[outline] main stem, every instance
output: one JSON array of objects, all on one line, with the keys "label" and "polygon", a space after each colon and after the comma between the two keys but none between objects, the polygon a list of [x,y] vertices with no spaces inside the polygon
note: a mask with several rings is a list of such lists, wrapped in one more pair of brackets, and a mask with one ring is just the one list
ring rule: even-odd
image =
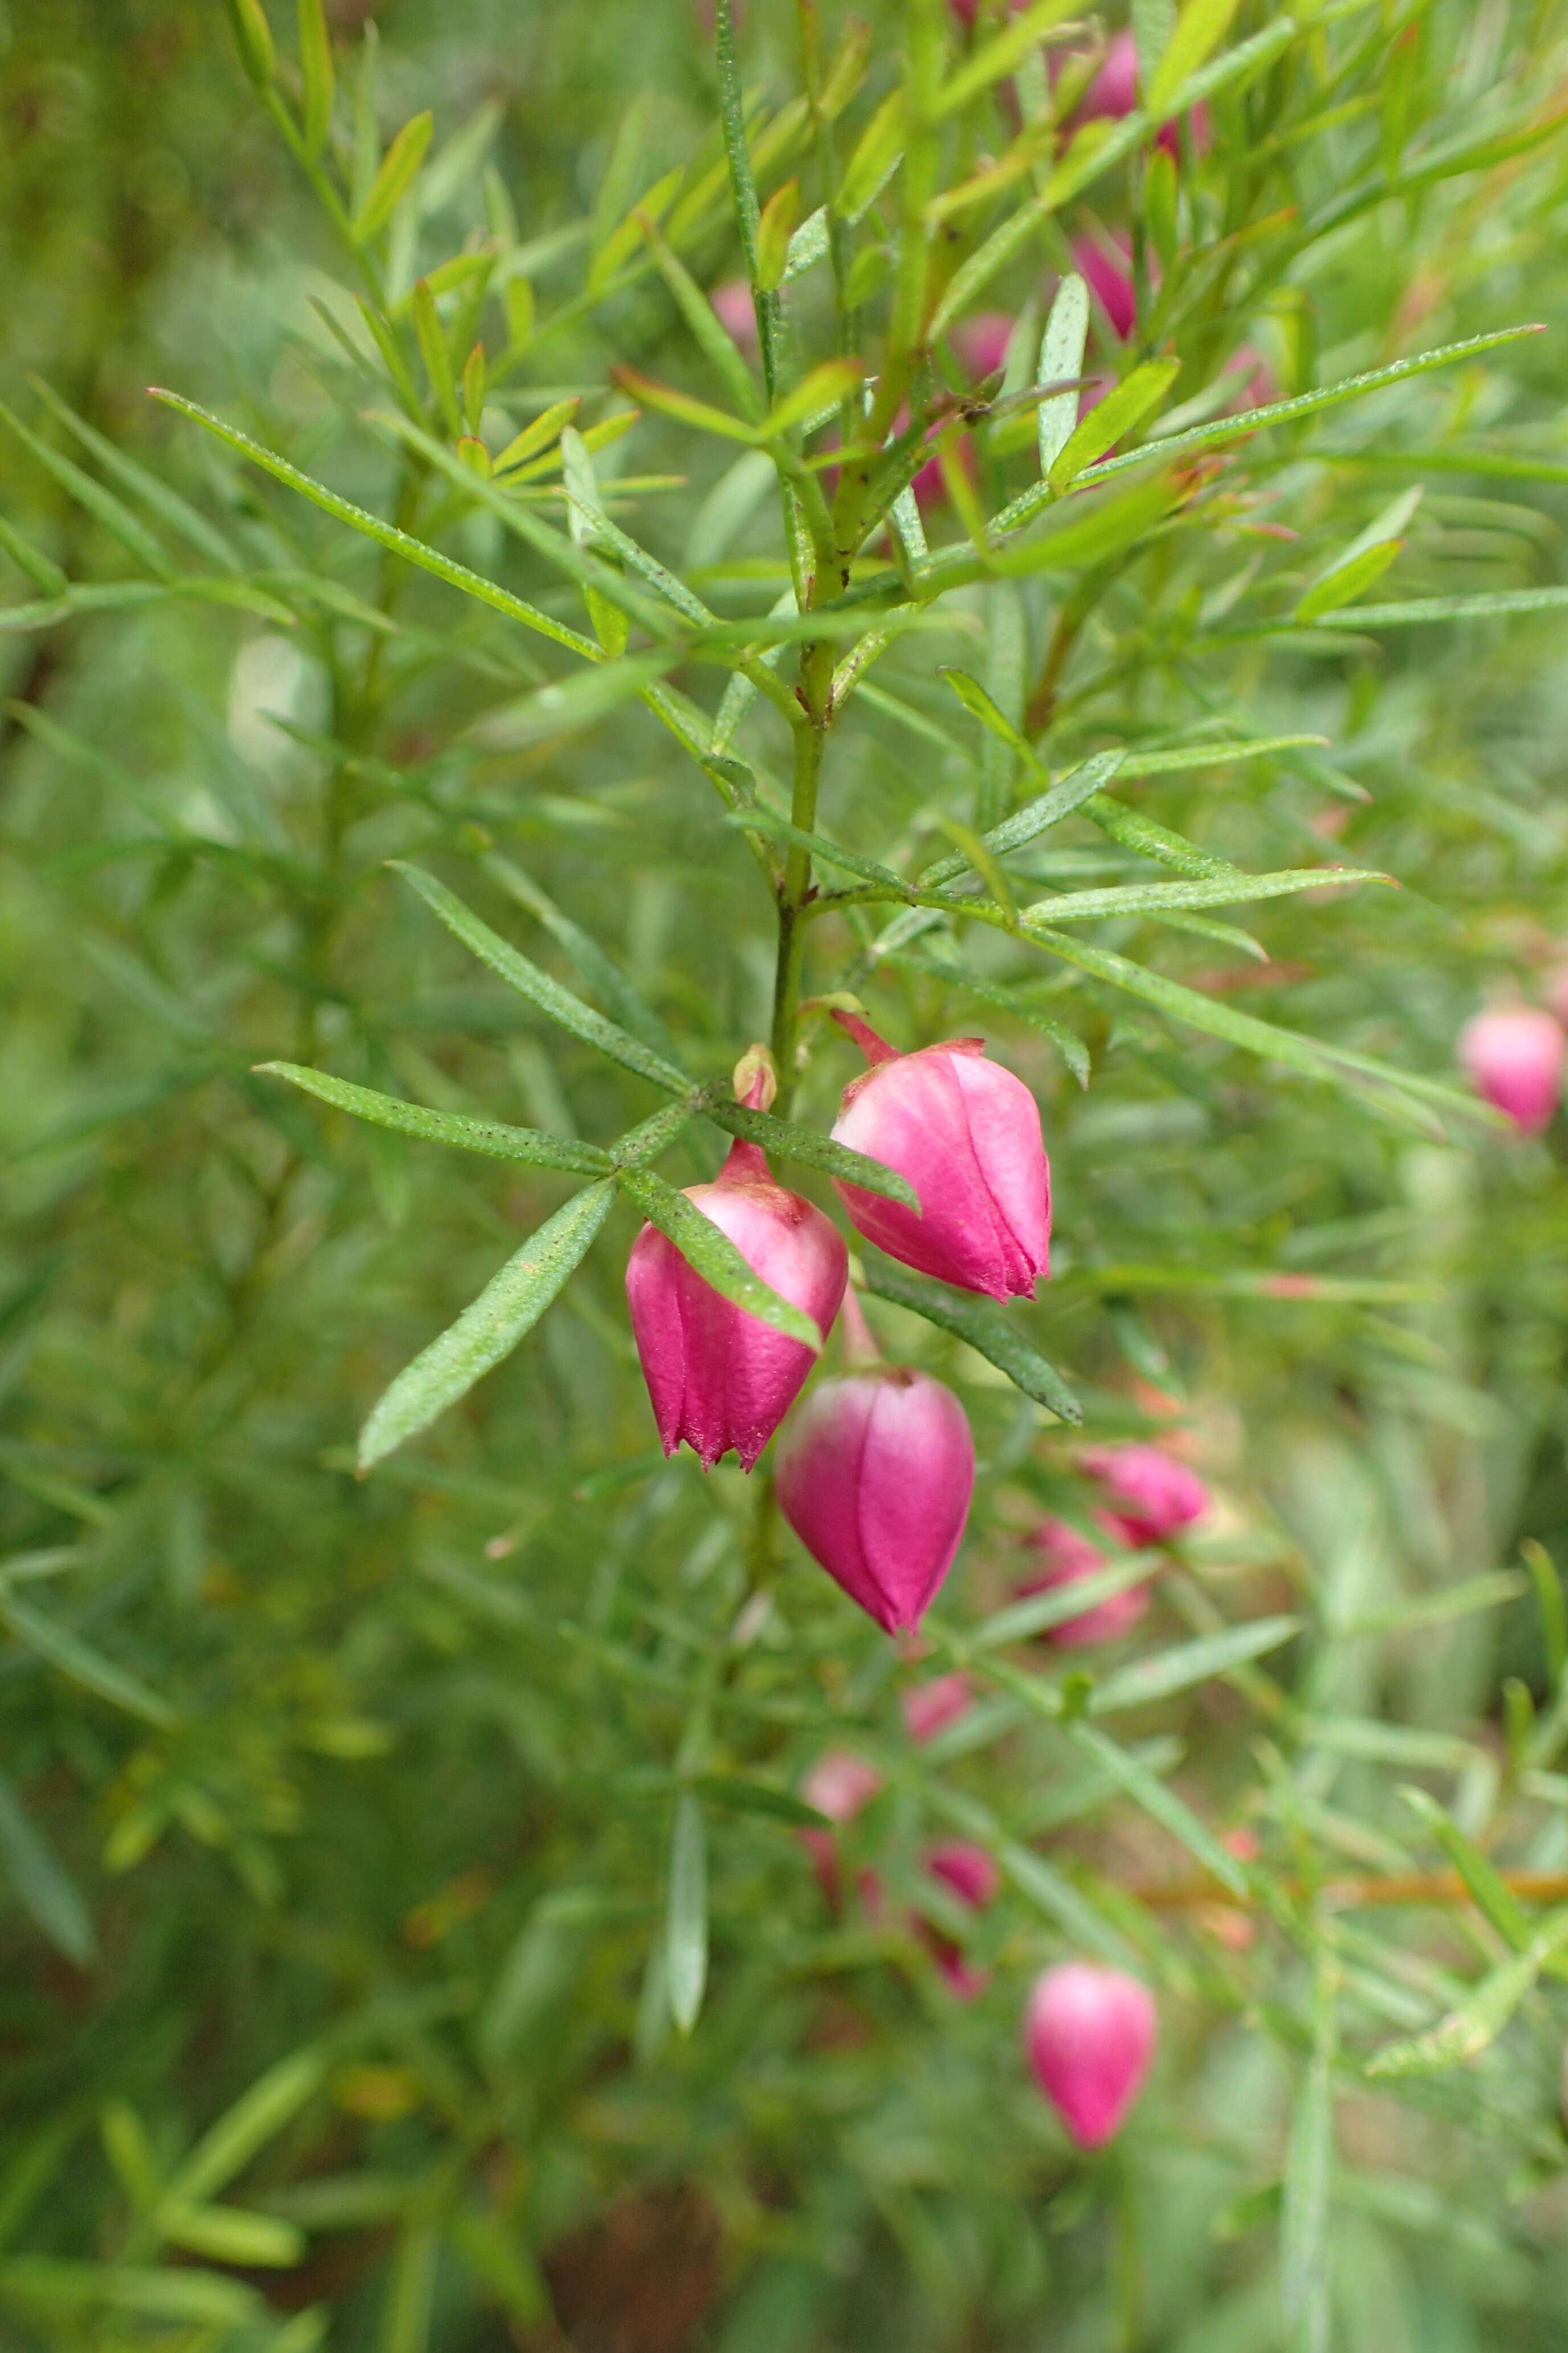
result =
[{"label": "main stem", "polygon": [[[791,845],[778,892],[778,930],[771,1044],[778,1076],[777,1115],[788,1116],[795,1084],[800,991],[805,930],[804,913],[814,893],[811,853],[805,847]],[[802,710],[795,725],[791,817],[795,827],[808,832],[814,828],[827,729],[831,723],[832,644],[810,644],[803,649],[799,697]]]}]

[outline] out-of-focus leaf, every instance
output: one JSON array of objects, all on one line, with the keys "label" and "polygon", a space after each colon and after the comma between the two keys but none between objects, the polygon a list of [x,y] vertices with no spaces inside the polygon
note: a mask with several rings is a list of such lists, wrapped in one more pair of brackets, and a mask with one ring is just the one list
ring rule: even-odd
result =
[{"label": "out-of-focus leaf", "polygon": [[72,1630],[0,1588],[0,1620],[14,1637],[52,1667],[114,1705],[161,1728],[169,1728],[176,1720],[175,1711],[166,1701]]},{"label": "out-of-focus leaf", "polygon": [[79,1968],[87,1967],[96,1946],[92,1920],[82,1894],[52,1847],[27,1813],[9,1782],[0,1778],[0,1865],[18,1903],[46,1936]]},{"label": "out-of-focus leaf", "polygon": [[1338,2043],[1337,1971],[1330,1959],[1320,1957],[1314,1989],[1311,2056],[1291,2120],[1286,2167],[1280,2234],[1280,2293],[1285,2319],[1296,2327],[1298,2353],[1327,2353],[1330,2308],[1330,2200],[1333,2158],[1333,2070]]},{"label": "out-of-focus leaf", "polygon": [[[1070,382],[1081,375],[1090,314],[1089,290],[1083,278],[1074,271],[1064,278],[1053,301],[1040,347],[1038,376],[1039,383]],[[1068,390],[1041,402],[1036,414],[1041,478],[1048,480],[1053,467],[1068,445],[1078,419],[1079,395]]]},{"label": "out-of-focus leaf", "polygon": [[1184,0],[1173,28],[1146,89],[1142,102],[1146,112],[1156,120],[1160,120],[1186,80],[1198,71],[1223,38],[1237,6],[1237,0]]},{"label": "out-of-focus leaf", "polygon": [[312,2046],[290,2053],[267,2071],[207,2130],[170,2183],[170,2198],[185,2204],[202,2204],[228,2185],[263,2147],[289,2125],[318,2091],[325,2073],[325,2054]]},{"label": "out-of-focus leaf", "polygon": [[399,203],[414,185],[429,145],[433,130],[433,115],[427,110],[404,123],[384,157],[367,195],[353,219],[350,230],[355,246],[365,246],[384,228]]},{"label": "out-of-focus leaf", "polygon": [[276,2217],[226,2206],[201,2206],[169,2200],[157,2211],[156,2224],[162,2238],[183,2250],[224,2263],[270,2268],[297,2265],[306,2253],[306,2238],[298,2226]]},{"label": "out-of-focus leaf", "polygon": [[331,128],[334,90],[334,69],[323,0],[298,0],[299,43],[302,86],[302,128],[306,151],[311,157],[318,156],[325,147]]},{"label": "out-of-focus leaf", "polygon": [[1544,1965],[1568,1943],[1568,1912],[1559,1912],[1546,1920],[1524,1951],[1514,1955],[1487,1977],[1465,2002],[1422,2035],[1382,2046],[1366,2063],[1365,2073],[1370,2078],[1384,2079],[1446,2071],[1479,2056],[1500,2034],[1535,1983]]},{"label": "out-of-focus leaf", "polygon": [[683,2036],[692,2032],[701,2008],[708,1970],[708,1905],[705,1827],[700,1803],[689,1791],[677,1799],[669,1854],[668,1906],[665,1936],[668,1993],[672,2018]]},{"label": "out-of-focus leaf", "polygon": [[1275,1616],[1236,1626],[1142,1658],[1117,1670],[1096,1686],[1089,1702],[1090,1712],[1097,1715],[1149,1704],[1226,1673],[1283,1645],[1300,1630],[1301,1621],[1295,1617]]}]

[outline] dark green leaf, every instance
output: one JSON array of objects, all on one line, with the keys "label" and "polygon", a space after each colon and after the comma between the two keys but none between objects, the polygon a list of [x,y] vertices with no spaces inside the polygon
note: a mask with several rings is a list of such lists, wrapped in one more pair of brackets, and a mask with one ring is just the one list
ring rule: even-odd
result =
[{"label": "dark green leaf", "polygon": [[506,1159],[592,1176],[608,1171],[613,1165],[610,1155],[597,1148],[500,1123],[426,1109],[324,1073],[285,1062],[271,1062],[257,1066],[260,1073],[278,1076],[351,1115],[426,1140]]},{"label": "dark green leaf", "polygon": [[959,1293],[868,1252],[865,1265],[867,1286],[874,1294],[914,1313],[966,1343],[1005,1374],[1014,1385],[1066,1422],[1076,1426],[1082,1422],[1082,1409],[1058,1371],[1018,1333],[998,1303],[973,1294]]}]

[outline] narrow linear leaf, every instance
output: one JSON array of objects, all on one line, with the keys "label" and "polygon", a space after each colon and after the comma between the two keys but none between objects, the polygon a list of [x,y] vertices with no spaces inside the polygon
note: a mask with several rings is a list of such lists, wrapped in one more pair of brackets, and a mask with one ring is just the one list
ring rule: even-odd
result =
[{"label": "narrow linear leaf", "polygon": [[595,1147],[501,1123],[430,1110],[324,1073],[284,1061],[258,1065],[259,1073],[279,1077],[331,1105],[361,1119],[426,1140],[500,1158],[591,1176],[606,1173],[613,1165],[609,1155]]},{"label": "narrow linear leaf", "polygon": [[964,1342],[1006,1375],[1016,1388],[1072,1426],[1082,1424],[1082,1409],[1060,1375],[1016,1330],[996,1303],[954,1291],[868,1253],[865,1264],[867,1285],[873,1294],[916,1314]]},{"label": "narrow linear leaf", "polygon": [[1180,363],[1173,359],[1146,363],[1133,371],[1080,419],[1049,468],[1048,482],[1052,491],[1060,493],[1117,442],[1134,428],[1163,397],[1180,371]]},{"label": "narrow linear leaf", "polygon": [[334,68],[323,0],[298,0],[298,29],[303,99],[302,125],[306,152],[312,157],[320,156],[326,144],[331,123],[334,90]]},{"label": "narrow linear leaf", "polygon": [[142,1682],[93,1648],[73,1631],[9,1593],[0,1592],[0,1620],[15,1638],[51,1666],[114,1705],[161,1728],[168,1728],[177,1721],[174,1708]]},{"label": "narrow linear leaf", "polygon": [[1068,1736],[1093,1758],[1118,1787],[1188,1850],[1205,1870],[1231,1893],[1244,1898],[1249,1892],[1244,1869],[1194,1811],[1135,1756],[1089,1725],[1079,1722],[1066,1726]]},{"label": "narrow linear leaf", "polygon": [[255,2155],[290,2123],[316,2094],[326,2074],[326,2054],[312,2046],[286,2055],[257,2079],[206,2131],[172,2180],[169,2194],[177,2200],[194,2203],[208,2200],[236,2179]]},{"label": "narrow linear leaf", "polygon": [[944,79],[932,113],[934,120],[942,121],[1012,72],[1040,42],[1045,34],[1074,12],[1075,0],[1036,0],[1036,4],[1012,18],[1006,28],[985,42],[964,66]]},{"label": "narrow linear leaf", "polygon": [[449,930],[507,984],[573,1034],[660,1088],[685,1093],[691,1085],[686,1075],[647,1045],[625,1032],[549,976],[499,935],[440,882],[422,870],[399,860],[391,862]]},{"label": "narrow linear leaf", "polygon": [[308,2248],[305,2233],[298,2225],[277,2217],[224,2206],[202,2207],[172,2200],[161,2206],[153,2219],[160,2236],[172,2245],[219,2263],[270,2268],[290,2267],[301,2261]]},{"label": "narrow linear leaf", "polygon": [[[1092,801],[1117,776],[1125,756],[1120,750],[1098,754],[989,831],[983,839],[993,856],[1004,857],[1037,839],[1040,834]],[[921,887],[939,886],[962,874],[967,862],[961,857],[949,857],[925,871],[921,877]],[[977,708],[973,698],[984,692],[970,679],[963,691],[956,685],[963,673],[950,671],[942,673],[971,708]],[[1031,748],[1024,744],[1032,764],[1037,767]]]},{"label": "narrow linear leaf", "polygon": [[0,1778],[0,1864],[20,1905],[45,1936],[79,1968],[87,1967],[96,1945],[92,1920],[82,1894],[52,1847],[31,1819],[9,1782]]},{"label": "narrow linear leaf", "polygon": [[[1052,304],[1041,343],[1037,380],[1041,383],[1069,382],[1081,375],[1090,313],[1089,289],[1084,279],[1074,271],[1064,278]],[[1068,442],[1078,421],[1079,394],[1068,390],[1041,402],[1036,416],[1041,478],[1048,480],[1052,468]]]},{"label": "narrow linear leaf", "polygon": [[351,235],[355,246],[364,246],[385,226],[395,207],[411,188],[424,161],[433,132],[433,114],[427,110],[404,124],[383,159],[364,202],[351,223]]},{"label": "narrow linear leaf", "polygon": [[1222,39],[1237,9],[1238,0],[1185,0],[1142,100],[1145,111],[1157,121],[1161,119],[1182,87],[1203,66]]},{"label": "narrow linear leaf", "polygon": [[373,1410],[360,1439],[358,1461],[362,1475],[410,1437],[426,1428],[513,1349],[546,1310],[585,1254],[607,1218],[615,1198],[615,1185],[604,1181],[581,1191],[531,1238],[458,1320],[400,1374]]},{"label": "narrow linear leaf", "polygon": [[1056,1047],[1079,1086],[1087,1086],[1090,1071],[1090,1057],[1081,1039],[1072,1030],[1043,1011],[1020,991],[979,977],[955,960],[931,952],[891,951],[879,960],[940,980],[981,1003],[991,1005],[1047,1039]]},{"label": "narrow linear leaf", "polygon": [[1422,2035],[1385,2045],[1366,2061],[1365,2074],[1375,2079],[1442,2072],[1479,2056],[1498,2038],[1533,1986],[1542,1968],[1568,1941],[1568,1912],[1561,1912],[1550,1917],[1524,1951],[1511,1957],[1483,1980],[1468,2000]]},{"label": "narrow linear leaf", "polygon": [[708,1106],[707,1115],[727,1132],[745,1138],[782,1159],[817,1168],[848,1184],[899,1202],[919,1213],[921,1203],[912,1187],[900,1173],[839,1143],[820,1131],[737,1103],[718,1103]]},{"label": "narrow linear leaf", "polygon": [[1408,1785],[1402,1788],[1401,1796],[1432,1832],[1455,1866],[1480,1912],[1512,1950],[1521,1954],[1531,1942],[1532,1922],[1490,1861],[1468,1840],[1443,1809],[1423,1789]]},{"label": "narrow linear leaf", "polygon": [[1287,2156],[1280,2235],[1280,2295],[1286,2320],[1300,2325],[1300,2353],[1316,2353],[1327,2345],[1329,2213],[1333,2152],[1333,2069],[1338,2045],[1336,1969],[1327,1957],[1320,1957],[1314,1990],[1311,2054],[1300,2094],[1292,2116]]},{"label": "narrow linear leaf", "polygon": [[666,1950],[667,1984],[671,2014],[680,2033],[689,2036],[700,2014],[706,1984],[708,1963],[708,1913],[705,1829],[700,1802],[693,1794],[684,1791],[676,1803],[669,1856]]},{"label": "narrow linear leaf", "polygon": [[32,387],[63,426],[90,452],[103,470],[141,501],[168,528],[207,562],[232,572],[240,568],[235,550],[206,517],[146,468],[136,463],[119,447],[79,417],[43,378],[33,377]]},{"label": "narrow linear leaf", "polygon": [[913,887],[883,865],[817,833],[802,828],[772,810],[761,805],[731,814],[721,822],[808,850],[822,862],[879,885],[893,898],[907,900],[913,898]]},{"label": "narrow linear leaf", "polygon": [[1159,1550],[1142,1550],[1115,1560],[1106,1567],[1015,1602],[984,1620],[967,1641],[969,1650],[981,1651],[1028,1641],[1145,1583],[1165,1561]]},{"label": "narrow linear leaf", "polygon": [[733,1242],[682,1193],[645,1168],[622,1171],[616,1179],[627,1196],[671,1242],[699,1275],[731,1303],[818,1354],[825,1337],[810,1316],[784,1299],[756,1275]]},{"label": "narrow linear leaf", "polygon": [[1360,553],[1346,558],[1321,575],[1299,600],[1292,617],[1298,624],[1306,626],[1351,603],[1389,569],[1404,547],[1403,540],[1392,539],[1364,547]]},{"label": "narrow linear leaf", "polygon": [[165,549],[121,500],[68,459],[36,436],[11,410],[0,403],[0,421],[4,422],[54,480],[123,547],[131,557],[159,582],[171,585],[176,577],[176,567]]},{"label": "narrow linear leaf", "polygon": [[1171,883],[1141,883],[1063,894],[1036,902],[1023,911],[1021,920],[1026,927],[1037,922],[1090,921],[1105,917],[1171,909],[1188,909],[1272,898],[1332,885],[1352,885],[1368,881],[1391,882],[1391,877],[1363,870],[1312,869],[1237,878],[1194,879]]},{"label": "narrow linear leaf", "polygon": [[1283,1645],[1300,1630],[1300,1620],[1293,1616],[1276,1616],[1223,1630],[1138,1660],[1113,1672],[1097,1685],[1089,1705],[1094,1715],[1142,1705],[1232,1672],[1235,1668]]}]

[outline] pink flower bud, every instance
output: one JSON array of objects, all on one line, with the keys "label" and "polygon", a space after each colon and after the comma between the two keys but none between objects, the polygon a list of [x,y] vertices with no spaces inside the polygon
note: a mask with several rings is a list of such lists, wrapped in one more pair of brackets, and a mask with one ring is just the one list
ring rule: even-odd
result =
[{"label": "pink flower bud", "polygon": [[945,1386],[905,1367],[885,1367],[824,1380],[808,1396],[781,1441],[775,1466],[776,1491],[783,1514],[806,1548],[851,1598],[888,1632],[916,1627],[951,1567],[965,1525],[975,1471],[973,1441],[963,1408]]},{"label": "pink flower bud", "polygon": [[1209,1506],[1208,1490],[1194,1472],[1155,1445],[1132,1443],[1086,1450],[1080,1459],[1085,1471],[1101,1483],[1113,1522],[1133,1546],[1160,1544],[1202,1515]]},{"label": "pink flower bud", "polygon": [[[985,1851],[969,1841],[946,1842],[930,1850],[925,1858],[926,1870],[970,1909],[982,1910],[994,1898],[1001,1878],[996,1864]],[[962,1947],[930,1921],[917,1920],[913,1925],[955,1998],[965,2002],[976,1999],[989,1984],[989,1973],[966,1962]]]},{"label": "pink flower bud", "polygon": [[1551,1124],[1560,1099],[1565,1050],[1564,1033],[1549,1013],[1519,1004],[1496,1008],[1474,1017],[1466,1026],[1459,1039],[1459,1057],[1478,1092],[1526,1134],[1539,1134]]},{"label": "pink flower bud", "polygon": [[841,1825],[850,1821],[879,1794],[883,1785],[882,1775],[867,1760],[847,1750],[827,1750],[800,1782],[800,1793],[805,1801],[831,1821]]},{"label": "pink flower bud", "polygon": [[[634,1335],[666,1455],[688,1441],[708,1470],[731,1447],[749,1472],[798,1392],[814,1361],[811,1349],[728,1302],[699,1275],[660,1230],[647,1223],[633,1246],[626,1277]],[[733,1242],[754,1274],[810,1317],[826,1339],[837,1313],[847,1279],[847,1255],[843,1240],[824,1213],[773,1181],[760,1147],[737,1140],[714,1182],[687,1188],[687,1198]]]},{"label": "pink flower bud", "polygon": [[912,1741],[923,1744],[966,1714],[973,1704],[973,1689],[967,1677],[960,1672],[927,1681],[903,1694],[901,1706],[906,1729]]},{"label": "pink flower bud", "polygon": [[710,299],[713,311],[726,332],[742,350],[754,350],[759,341],[755,308],[751,286],[745,279],[735,278],[722,282],[712,290]]},{"label": "pink flower bud", "polygon": [[[1041,1567],[1014,1588],[1020,1599],[1089,1577],[1109,1567],[1110,1558],[1073,1525],[1058,1518],[1047,1517],[1032,1533],[1027,1542],[1039,1555]],[[1048,1629],[1048,1639],[1061,1647],[1079,1647],[1118,1640],[1143,1617],[1149,1603],[1145,1587],[1130,1588]]]},{"label": "pink flower bud", "polygon": [[1003,369],[1016,321],[1009,313],[989,311],[979,312],[952,327],[952,343],[965,371],[977,382]]},{"label": "pink flower bud", "polygon": [[1157,2015],[1152,1996],[1142,1983],[1120,1970],[1082,1962],[1067,1962],[1047,1971],[1036,1983],[1026,2013],[1025,2044],[1027,2060],[1042,2089],[1080,2148],[1096,2148],[1114,2137],[1141,2090],[1152,2061],[1157,2035]]},{"label": "pink flower bud", "polygon": [[1132,333],[1136,324],[1136,296],[1131,268],[1131,244],[1123,232],[1116,231],[1097,234],[1082,234],[1070,240],[1075,267],[1099,302],[1117,338],[1124,343]]},{"label": "pink flower bud", "polygon": [[921,1201],[921,1213],[835,1178],[836,1187],[858,1231],[900,1262],[949,1282],[1000,1299],[1032,1295],[1037,1277],[1048,1271],[1051,1191],[1037,1107],[1027,1089],[1010,1071],[986,1060],[981,1039],[956,1039],[900,1056],[856,1017],[839,1011],[834,1017],[860,1044],[871,1067],[846,1089],[834,1138],[905,1176]]}]

